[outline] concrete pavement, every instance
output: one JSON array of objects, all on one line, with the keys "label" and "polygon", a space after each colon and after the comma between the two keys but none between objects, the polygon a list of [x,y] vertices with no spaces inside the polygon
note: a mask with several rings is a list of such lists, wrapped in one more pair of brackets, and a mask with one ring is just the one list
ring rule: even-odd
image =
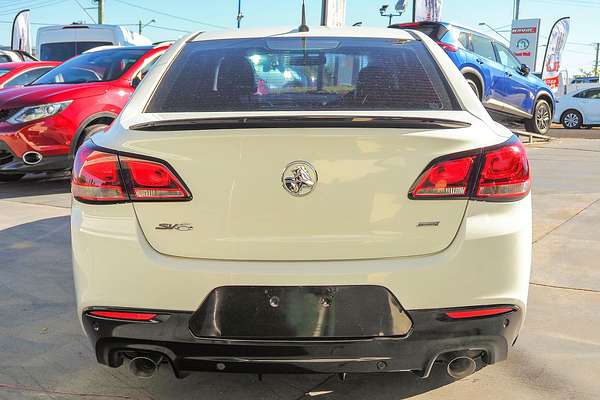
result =
[{"label": "concrete pavement", "polygon": [[507,362],[488,367],[461,381],[452,383],[441,368],[435,368],[431,380],[421,380],[409,374],[353,375],[344,383],[333,376],[309,375],[267,375],[261,383],[255,375],[196,373],[179,382],[165,367],[153,380],[134,379],[125,368],[115,370],[96,365],[92,350],[76,319],[70,261],[68,180],[34,177],[18,183],[0,184],[0,354],[0,399],[156,399],[302,399],[306,398],[339,399],[475,399],[557,399],[597,400],[600,396],[600,305],[600,140],[561,139],[553,142],[528,146],[534,176],[534,263],[528,313],[524,329]]}]

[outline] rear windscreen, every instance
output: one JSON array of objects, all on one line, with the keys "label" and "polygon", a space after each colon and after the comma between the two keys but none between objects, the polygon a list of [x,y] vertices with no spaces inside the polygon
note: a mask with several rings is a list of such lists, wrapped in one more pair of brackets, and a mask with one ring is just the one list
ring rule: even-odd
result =
[{"label": "rear windscreen", "polygon": [[88,42],[66,42],[46,43],[41,45],[40,52],[40,60],[47,61],[63,61],[96,47],[114,44],[110,42],[90,41]]},{"label": "rear windscreen", "polygon": [[186,44],[163,77],[149,103],[146,112],[158,113],[173,112],[325,110],[455,110],[459,108],[455,97],[433,58],[421,42],[411,40],[359,38],[268,38],[262,39],[200,41]]}]

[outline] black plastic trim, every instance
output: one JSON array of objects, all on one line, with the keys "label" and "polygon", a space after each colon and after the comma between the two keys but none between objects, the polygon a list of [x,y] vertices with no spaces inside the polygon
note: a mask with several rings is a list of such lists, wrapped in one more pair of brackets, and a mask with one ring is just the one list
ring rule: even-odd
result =
[{"label": "black plastic trim", "polygon": [[[449,319],[444,313],[472,308],[490,308],[496,305],[485,306],[407,311],[415,326],[408,337],[383,337],[364,339],[322,340],[315,338],[308,340],[245,340],[210,338],[195,338],[187,328],[193,312],[152,310],[135,310],[160,314],[158,323],[144,323],[96,318],[84,312],[82,319],[84,328],[95,349],[98,362],[113,367],[119,367],[123,362],[124,354],[157,353],[165,355],[178,377],[185,371],[212,371],[266,373],[320,373],[359,372],[418,371],[426,378],[433,364],[441,355],[456,351],[475,350],[482,351],[484,363],[492,364],[506,359],[510,347],[518,335],[524,312],[511,305],[497,305],[498,307],[514,307],[514,311],[506,314],[465,319]],[[115,310],[134,310],[116,307]]]},{"label": "black plastic trim", "polygon": [[253,117],[240,117],[206,118],[155,121],[137,124],[130,126],[129,130],[148,131],[171,131],[194,130],[241,129],[276,128],[323,127],[380,128],[431,129],[455,129],[471,127],[470,123],[459,121],[434,118],[400,117],[362,116],[307,115],[307,116],[283,116],[271,117],[267,116]]}]

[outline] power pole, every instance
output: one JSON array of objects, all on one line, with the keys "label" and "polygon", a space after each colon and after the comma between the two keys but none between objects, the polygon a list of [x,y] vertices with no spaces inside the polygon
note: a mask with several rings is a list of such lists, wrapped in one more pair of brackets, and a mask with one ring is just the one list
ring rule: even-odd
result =
[{"label": "power pole", "polygon": [[244,16],[243,15],[241,11],[241,0],[238,0],[238,11],[236,19],[237,19],[237,28],[239,29],[241,25],[241,21]]},{"label": "power pole", "polygon": [[600,47],[600,43],[594,43],[596,50],[595,62],[594,73],[595,76],[599,76],[599,61]]},{"label": "power pole", "polygon": [[142,32],[142,22],[143,21],[139,20],[138,31],[138,32],[141,36]]},{"label": "power pole", "polygon": [[413,23],[416,22],[416,6],[417,0],[413,0],[412,9],[412,21]]},{"label": "power pole", "polygon": [[103,24],[104,20],[104,0],[97,0],[98,6],[98,24]]},{"label": "power pole", "polygon": [[322,5],[321,22],[321,26],[325,26],[327,22],[327,14],[328,4],[328,0],[322,0]]},{"label": "power pole", "polygon": [[518,20],[519,19],[520,9],[520,0],[515,0],[514,7],[514,20]]}]

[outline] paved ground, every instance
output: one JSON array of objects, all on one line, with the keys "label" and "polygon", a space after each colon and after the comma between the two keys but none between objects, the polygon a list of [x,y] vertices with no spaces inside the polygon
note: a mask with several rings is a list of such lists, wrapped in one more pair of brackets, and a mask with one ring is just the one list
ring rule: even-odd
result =
[{"label": "paved ground", "polygon": [[254,375],[195,374],[182,381],[175,380],[165,368],[155,379],[147,381],[135,379],[125,369],[113,370],[95,364],[90,346],[82,334],[75,317],[68,228],[69,198],[67,180],[32,178],[17,184],[0,184],[0,399],[249,399],[306,399],[314,397],[325,399],[400,399],[412,397],[419,399],[559,399],[596,400],[600,398],[600,235],[600,141],[566,139],[528,146],[534,174],[534,261],[528,317],[520,338],[508,361],[482,370],[461,381],[451,383],[442,370],[436,368],[430,381],[420,380],[410,374],[354,375],[345,382],[326,376],[265,376],[262,383]]}]

